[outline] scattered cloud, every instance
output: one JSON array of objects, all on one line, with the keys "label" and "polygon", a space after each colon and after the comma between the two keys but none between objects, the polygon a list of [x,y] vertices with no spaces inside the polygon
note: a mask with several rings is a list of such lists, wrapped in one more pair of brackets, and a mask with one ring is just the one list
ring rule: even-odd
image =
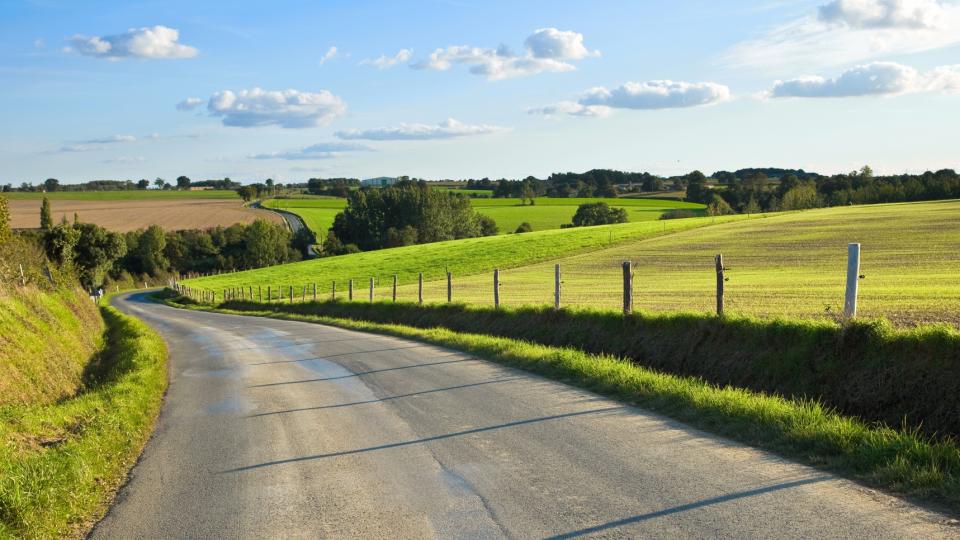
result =
[{"label": "scattered cloud", "polygon": [[42,49],[46,47],[46,43],[44,39],[43,38],[39,38],[34,40],[33,44],[34,44],[35,48]]},{"label": "scattered cloud", "polygon": [[138,141],[136,137],[132,135],[113,135],[113,136],[91,139],[78,142],[83,145],[100,144],[129,143]]},{"label": "scattered cloud", "polygon": [[124,157],[119,157],[102,160],[101,163],[108,164],[120,164],[141,163],[146,161],[145,157],[137,156],[122,156]]},{"label": "scattered cloud", "polygon": [[335,46],[331,46],[321,58],[319,63],[322,67],[327,61],[331,60],[337,56],[338,52],[338,48]]},{"label": "scattered cloud", "polygon": [[394,56],[390,57],[383,55],[375,59],[365,59],[360,62],[360,65],[370,65],[382,70],[392,68],[398,64],[408,62],[412,56],[412,49],[407,49],[405,48],[398,51]]},{"label": "scattered cloud", "polygon": [[945,9],[939,0],[835,0],[819,7],[817,12],[819,20],[829,23],[840,24],[853,28],[896,28],[919,29],[934,28],[940,23]]},{"label": "scattered cloud", "polygon": [[203,98],[195,97],[189,97],[184,100],[176,104],[176,109],[179,111],[191,111],[204,102]]},{"label": "scattered cloud", "polygon": [[57,151],[60,153],[64,153],[87,152],[95,151],[104,150],[104,147],[99,145],[83,144],[72,144],[63,146]]},{"label": "scattered cloud", "polygon": [[65,50],[69,52],[76,52],[81,55],[114,60],[125,58],[160,59],[181,59],[195,57],[198,53],[197,48],[179,43],[179,30],[159,25],[157,26],[131,29],[124,33],[110,36],[89,36],[77,35],[69,39],[69,45]]},{"label": "scattered cloud", "polygon": [[655,80],[644,82],[628,82],[616,88],[595,87],[588,90],[575,101],[564,101],[551,105],[528,109],[527,113],[548,116],[566,115],[590,117],[604,117],[610,115],[613,109],[639,109],[643,110],[694,107],[714,104],[729,100],[731,95],[729,88],[721,84],[710,82],[693,83],[665,80]]},{"label": "scattered cloud", "polygon": [[247,156],[251,159],[256,159],[260,160],[269,159],[298,160],[325,159],[330,159],[338,157],[350,152],[367,151],[373,151],[374,149],[365,145],[353,143],[328,142],[316,144],[292,151],[264,153]]},{"label": "scattered cloud", "polygon": [[275,125],[284,128],[307,128],[326,125],[346,112],[347,106],[339,97],[326,90],[312,93],[291,89],[279,91],[270,91],[256,88],[235,92],[228,90],[214,93],[208,101],[207,109],[212,116],[221,117],[223,125],[238,127],[255,127]]},{"label": "scattered cloud", "polygon": [[960,92],[960,65],[942,66],[924,74],[911,67],[892,62],[875,62],[850,68],[834,78],[827,78],[820,76],[809,76],[776,82],[767,96],[773,98],[816,98],[874,96],[891,96],[911,93],[940,91],[950,93]]},{"label": "scattered cloud", "polygon": [[960,3],[931,0],[836,0],[822,5],[816,10],[804,16],[771,29],[756,37],[733,46],[720,59],[722,63],[735,67],[749,67],[790,71],[836,66],[872,60],[896,54],[908,54],[944,48],[960,42]]},{"label": "scattered cloud", "polygon": [[445,139],[487,134],[506,131],[509,129],[503,127],[490,125],[468,125],[451,118],[438,124],[403,123],[397,126],[376,128],[364,130],[353,129],[335,132],[335,136],[341,139],[350,140],[422,140]]},{"label": "scattered cloud", "polygon": [[526,39],[524,55],[516,55],[504,44],[495,49],[460,45],[437,49],[425,59],[410,65],[415,69],[425,69],[443,71],[449,70],[455,64],[469,65],[471,73],[483,76],[490,80],[498,80],[547,72],[558,72],[573,71],[577,67],[569,62],[599,55],[599,51],[590,51],[583,45],[583,34],[570,31],[563,31],[553,28],[546,28],[537,30]]},{"label": "scattered cloud", "polygon": [[554,116],[565,115],[591,117],[602,117],[609,116],[612,111],[610,107],[598,105],[583,105],[575,101],[563,101],[550,105],[527,109],[526,113],[548,116]]}]

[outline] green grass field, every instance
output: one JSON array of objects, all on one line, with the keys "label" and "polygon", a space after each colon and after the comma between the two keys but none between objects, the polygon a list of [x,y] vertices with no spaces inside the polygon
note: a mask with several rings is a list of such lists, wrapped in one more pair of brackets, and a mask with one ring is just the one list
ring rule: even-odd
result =
[{"label": "green grass field", "polygon": [[[944,322],[960,324],[960,240],[960,200],[832,208],[768,216],[764,219],[751,219],[622,244],[603,250],[502,272],[501,298],[508,305],[537,304],[552,302],[554,263],[562,264],[564,302],[569,305],[617,308],[622,303],[622,260],[635,262],[635,308],[644,310],[701,312],[714,310],[716,279],[713,255],[722,253],[728,270],[725,297],[728,312],[770,317],[836,318],[842,313],[848,242],[860,242],[862,250],[859,314],[868,317],[885,316],[898,325]],[[470,303],[492,303],[490,276],[481,275],[457,280],[455,299]],[[445,298],[445,282],[427,284],[434,302]],[[416,293],[408,287],[401,291],[407,298]]]},{"label": "green grass field", "polygon": [[[522,205],[518,199],[473,198],[471,203],[478,213],[489,216],[497,222],[501,234],[513,233],[522,222],[529,222],[535,231],[559,229],[561,225],[570,223],[578,205],[593,202],[606,202],[612,207],[626,208],[630,222],[652,221],[658,219],[666,211],[672,209],[688,209],[702,214],[704,206],[699,204],[658,199],[584,198],[538,198],[535,205]],[[309,228],[322,239],[339,211],[347,204],[344,199],[314,199],[271,199],[264,202],[263,207],[281,209],[292,212],[303,218]],[[460,192],[465,190],[450,190]]]},{"label": "green grass field", "polygon": [[622,302],[622,260],[635,262],[635,305],[636,310],[706,312],[714,310],[716,279],[713,256],[722,252],[727,269],[726,308],[729,313],[759,316],[839,319],[842,310],[848,242],[860,242],[863,250],[859,310],[860,316],[889,318],[896,326],[944,322],[960,326],[960,223],[960,200],[831,208],[732,220],[704,218],[637,223],[597,228],[571,229],[433,244],[331,258],[201,280],[195,284],[215,289],[244,285],[298,285],[319,282],[325,292],[333,280],[356,279],[362,289],[371,275],[377,278],[380,299],[386,296],[390,275],[401,275],[400,298],[416,299],[415,274],[425,271],[425,301],[446,301],[445,267],[454,273],[454,301],[473,304],[492,304],[492,268],[501,268],[501,302],[508,306],[547,304],[553,301],[554,263],[562,264],[564,305],[617,309]]},{"label": "green grass field", "polygon": [[402,285],[416,283],[418,273],[423,272],[426,280],[441,278],[448,269],[458,278],[486,271],[495,267],[510,268],[600,249],[616,244],[709,225],[716,222],[744,219],[741,215],[724,218],[694,218],[537,232],[518,235],[502,235],[402,247],[327,258],[190,280],[185,283],[195,288],[221,292],[224,287],[257,286],[288,287],[292,285],[299,287],[317,282],[322,291],[328,291],[332,281],[337,280],[340,291],[345,291],[347,279],[355,279],[358,285],[367,286],[370,277],[376,277],[381,286],[392,281],[392,275],[397,274]]},{"label": "green grass field", "polygon": [[140,200],[163,199],[238,199],[237,193],[231,190],[202,190],[198,191],[156,190],[125,190],[123,191],[113,191],[53,192],[49,193],[35,192],[12,192],[0,194],[11,200],[38,200],[46,197],[52,200],[81,200],[85,201],[108,200]]}]

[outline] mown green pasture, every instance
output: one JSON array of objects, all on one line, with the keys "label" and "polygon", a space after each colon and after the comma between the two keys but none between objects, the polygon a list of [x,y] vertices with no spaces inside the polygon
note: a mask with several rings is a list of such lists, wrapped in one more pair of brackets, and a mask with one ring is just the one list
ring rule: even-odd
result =
[{"label": "mown green pasture", "polygon": [[[502,272],[501,299],[507,305],[545,304],[553,300],[554,263],[562,264],[564,304],[615,309],[622,303],[622,261],[635,263],[635,307],[642,310],[707,312],[715,309],[716,278],[714,256],[723,253],[726,268],[725,300],[727,312],[764,317],[838,318],[842,312],[848,242],[862,243],[859,314],[868,317],[886,317],[898,325],[944,322],[960,325],[960,227],[960,200],[830,208],[755,218],[619,244],[606,249]],[[457,279],[454,296],[457,301],[481,304],[493,303],[490,274]],[[445,281],[426,284],[430,301],[445,301]],[[408,298],[416,293],[408,287],[400,291]]]},{"label": "mown green pasture", "polygon": [[166,190],[122,190],[120,191],[78,191],[72,192],[68,191],[44,193],[40,192],[14,192],[4,193],[3,196],[11,200],[38,200],[46,197],[52,200],[88,200],[92,201],[101,200],[141,200],[164,199],[238,199],[238,194],[233,190],[208,190],[188,191]]},{"label": "mown green pasture", "polygon": [[382,286],[392,282],[392,275],[398,275],[401,284],[415,284],[419,272],[423,272],[426,280],[442,278],[449,269],[458,279],[473,274],[483,273],[495,267],[511,268],[601,249],[618,244],[709,225],[727,220],[745,219],[739,215],[724,218],[693,218],[535,232],[526,234],[492,236],[410,246],[326,258],[189,280],[184,282],[195,289],[207,289],[221,294],[224,287],[262,286],[264,291],[270,285],[276,295],[277,287],[283,286],[285,291],[291,286],[299,287],[317,282],[322,291],[329,291],[332,281],[337,281],[341,292],[345,291],[348,279],[355,279],[358,287],[368,285],[371,276]]},{"label": "mown green pasture", "polygon": [[[569,224],[579,205],[594,202],[605,202],[611,206],[626,209],[630,222],[652,221],[658,219],[666,210],[677,209],[690,210],[698,214],[703,214],[703,205],[691,203],[658,199],[586,198],[537,198],[535,204],[523,205],[519,199],[507,198],[472,198],[471,203],[478,213],[488,216],[496,221],[501,234],[513,233],[522,222],[529,222],[535,231],[558,229],[564,224]],[[309,228],[322,238],[332,224],[336,214],[342,210],[346,203],[344,199],[272,199],[264,202],[262,206],[290,211],[302,217]],[[460,192],[465,190],[450,190]]]}]

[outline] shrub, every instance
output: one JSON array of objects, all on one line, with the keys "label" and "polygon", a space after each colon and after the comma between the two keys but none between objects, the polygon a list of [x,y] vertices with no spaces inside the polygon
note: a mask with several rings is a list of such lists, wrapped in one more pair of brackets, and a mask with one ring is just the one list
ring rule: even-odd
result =
[{"label": "shrub", "polygon": [[572,220],[573,226],[577,227],[624,223],[628,223],[628,217],[625,209],[621,208],[611,208],[606,202],[598,202],[596,203],[587,203],[579,206]]},{"label": "shrub", "polygon": [[533,230],[531,224],[527,222],[522,222],[518,227],[515,232],[517,234],[532,232]]}]

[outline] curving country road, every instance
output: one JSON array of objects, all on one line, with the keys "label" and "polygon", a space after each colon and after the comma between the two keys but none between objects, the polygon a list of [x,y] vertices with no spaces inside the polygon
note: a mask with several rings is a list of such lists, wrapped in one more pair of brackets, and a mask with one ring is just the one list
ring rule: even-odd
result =
[{"label": "curving country road", "polygon": [[155,434],[108,515],[92,532],[92,538],[582,538],[955,538],[960,531],[943,517],[819,471],[704,433],[662,417],[570,387],[438,347],[306,323],[178,310],[149,302],[142,293],[115,298],[114,305],[154,326],[169,343],[171,385]]}]

